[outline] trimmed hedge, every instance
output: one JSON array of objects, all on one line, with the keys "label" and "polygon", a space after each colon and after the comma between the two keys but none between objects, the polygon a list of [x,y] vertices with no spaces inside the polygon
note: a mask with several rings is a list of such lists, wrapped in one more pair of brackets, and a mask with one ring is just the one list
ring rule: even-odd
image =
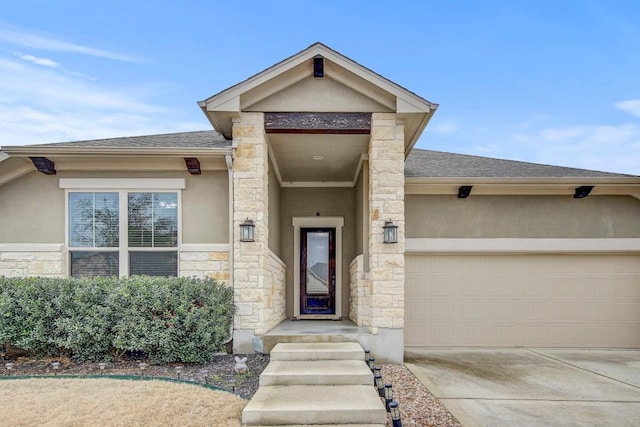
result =
[{"label": "trimmed hedge", "polygon": [[35,355],[48,356],[72,355],[86,361],[100,361],[117,359],[127,352],[142,352],[152,363],[185,362],[205,363],[211,360],[214,352],[223,350],[223,343],[228,340],[234,312],[233,290],[211,279],[202,280],[193,278],[163,278],[143,276],[134,276],[127,278],[95,278],[87,279],[30,277],[20,278],[0,277],[0,344],[15,346]]}]

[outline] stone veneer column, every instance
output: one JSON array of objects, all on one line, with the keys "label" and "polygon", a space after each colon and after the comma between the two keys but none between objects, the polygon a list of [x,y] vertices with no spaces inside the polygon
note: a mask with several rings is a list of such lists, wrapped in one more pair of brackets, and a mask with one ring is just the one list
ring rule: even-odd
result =
[{"label": "stone veneer column", "polygon": [[[234,320],[234,352],[249,353],[253,351],[252,344],[253,337],[264,333],[264,288],[267,282],[268,265],[268,156],[264,128],[264,117],[262,113],[241,113],[240,117],[234,120],[233,127],[234,157],[233,161],[234,207],[233,221],[234,281],[234,297],[238,310]],[[255,242],[240,242],[239,225],[247,218],[255,221]]]},{"label": "stone veneer column", "polygon": [[[369,265],[371,288],[370,330],[373,335],[381,334],[377,351],[379,356],[387,351],[384,357],[401,363],[403,347],[404,307],[404,259],[405,237],[404,188],[404,124],[398,122],[394,113],[373,113],[372,118],[372,127],[369,148],[369,167],[370,171],[369,194]],[[398,228],[398,242],[393,244],[383,244],[383,227],[386,220],[391,220]]]}]

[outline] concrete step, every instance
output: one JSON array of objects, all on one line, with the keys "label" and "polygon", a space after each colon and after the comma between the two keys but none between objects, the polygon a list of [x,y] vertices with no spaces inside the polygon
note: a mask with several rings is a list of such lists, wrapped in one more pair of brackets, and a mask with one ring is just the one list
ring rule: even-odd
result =
[{"label": "concrete step", "polygon": [[358,343],[350,342],[342,342],[338,343],[332,342],[326,343],[278,343],[272,350],[270,355],[271,361],[298,361],[321,360],[357,360],[364,361],[364,352],[362,348]]},{"label": "concrete step", "polygon": [[338,386],[316,385],[292,385],[288,386],[261,386],[242,412],[242,423],[250,426],[299,425],[372,424],[378,426],[386,425],[386,411],[377,393],[372,385],[348,385]]},{"label": "concrete step", "polygon": [[373,373],[362,360],[313,360],[311,361],[271,361],[260,377],[260,386],[282,385],[373,385]]}]

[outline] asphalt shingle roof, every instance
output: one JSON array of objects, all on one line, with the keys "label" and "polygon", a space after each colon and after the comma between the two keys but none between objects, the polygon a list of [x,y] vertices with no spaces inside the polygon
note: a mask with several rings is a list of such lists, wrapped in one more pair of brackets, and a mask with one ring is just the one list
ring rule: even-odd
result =
[{"label": "asphalt shingle roof", "polygon": [[419,149],[413,149],[405,164],[405,177],[443,178],[574,178],[633,177],[628,175],[565,167],[475,156]]},{"label": "asphalt shingle roof", "polygon": [[231,141],[227,140],[220,134],[212,130],[207,131],[200,131],[138,136],[124,137],[94,140],[90,140],[32,145],[34,147],[81,147],[138,148],[152,147],[161,148],[223,148],[231,146]]},{"label": "asphalt shingle roof", "polygon": [[[572,178],[633,177],[629,175],[517,161],[435,151],[419,149],[413,149],[405,164],[405,176],[411,178]],[[214,130],[200,131],[91,140],[34,145],[32,147],[47,147],[52,146],[63,147],[148,148],[225,148],[231,146],[231,142]]]}]

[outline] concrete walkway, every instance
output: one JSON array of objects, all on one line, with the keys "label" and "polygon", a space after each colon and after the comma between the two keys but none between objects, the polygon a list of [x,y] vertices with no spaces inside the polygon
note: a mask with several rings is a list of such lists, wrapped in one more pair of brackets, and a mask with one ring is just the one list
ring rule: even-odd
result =
[{"label": "concrete walkway", "polygon": [[590,350],[558,349],[551,350],[523,349],[512,350],[490,349],[477,350],[461,349],[410,349],[405,352],[406,365],[464,426],[640,426],[640,350]]}]

